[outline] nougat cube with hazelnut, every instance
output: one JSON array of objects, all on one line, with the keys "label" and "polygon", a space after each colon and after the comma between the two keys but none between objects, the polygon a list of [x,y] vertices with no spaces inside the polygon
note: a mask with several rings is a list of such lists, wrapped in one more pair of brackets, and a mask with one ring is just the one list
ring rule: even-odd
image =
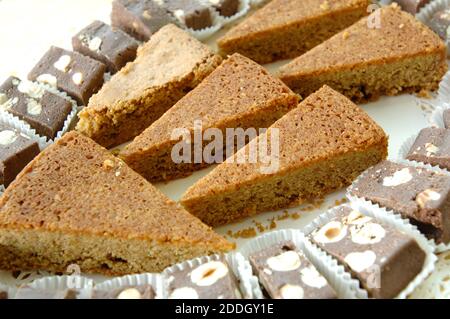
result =
[{"label": "nougat cube with hazelnut", "polygon": [[115,288],[116,289],[94,289],[92,295],[92,299],[155,299],[156,295],[154,288],[148,284],[139,285],[133,286],[127,285]]},{"label": "nougat cube with hazelnut", "polygon": [[62,130],[67,119],[73,108],[72,102],[56,93],[48,90],[44,87],[36,83],[28,81],[23,81],[15,77],[9,77],[0,87],[0,109],[9,113],[28,123],[40,136],[44,136],[50,139],[55,139],[58,133]]},{"label": "nougat cube with hazelnut", "polygon": [[425,163],[445,169],[450,170],[450,130],[448,129],[433,127],[429,127],[421,130],[410,149],[406,155],[406,159],[413,161]]},{"label": "nougat cube with hazelnut", "polygon": [[357,197],[363,198],[388,209],[401,214],[403,218],[408,218],[412,224],[416,225],[423,234],[439,243],[450,243],[450,175],[442,171],[435,170],[409,165],[401,164],[389,161],[384,161],[368,169],[349,189],[350,194]]},{"label": "nougat cube with hazelnut", "polygon": [[89,98],[101,88],[104,82],[104,75],[107,67],[102,63],[76,52],[72,52],[64,49],[52,46],[31,71],[28,76],[28,80],[40,82],[65,92],[77,101],[81,105],[87,105]]},{"label": "nougat cube with hazelnut", "polygon": [[426,255],[414,238],[400,231],[392,225],[362,214],[346,204],[335,209],[334,214],[329,221],[311,233],[308,237],[322,249],[333,257],[349,271],[354,278],[358,279],[362,287],[367,290],[371,298],[384,299],[394,298],[405,289],[412,280],[422,271],[425,261]]},{"label": "nougat cube with hazelnut", "polygon": [[95,21],[83,29],[76,35],[72,39],[72,46],[75,51],[105,64],[112,75],[117,72],[125,65],[136,58],[137,51],[139,44],[136,40],[118,28],[114,28],[100,21]]},{"label": "nougat cube with hazelnut", "polygon": [[271,246],[259,251],[253,253],[249,255],[249,260],[252,266],[254,272],[257,276],[265,294],[270,298],[275,299],[333,299],[337,298],[336,292],[330,285],[327,280],[295,245],[292,241],[285,241]]},{"label": "nougat cube with hazelnut", "polygon": [[186,263],[167,269],[164,273],[168,282],[168,289],[169,299],[241,299],[242,295],[238,284],[238,280],[233,271],[223,256],[212,256],[209,260],[194,266],[187,265]]}]

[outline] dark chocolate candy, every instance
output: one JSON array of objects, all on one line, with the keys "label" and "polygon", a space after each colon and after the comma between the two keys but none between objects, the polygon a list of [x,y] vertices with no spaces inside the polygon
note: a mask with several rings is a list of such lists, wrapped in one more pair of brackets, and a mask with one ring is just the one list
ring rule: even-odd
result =
[{"label": "dark chocolate candy", "polygon": [[396,211],[416,225],[428,237],[434,239],[439,243],[443,242],[446,243],[450,242],[450,177],[442,173],[435,172],[427,169],[409,166],[388,161],[385,161],[367,170],[354,184],[349,190],[350,194],[367,199],[383,207]]},{"label": "dark chocolate candy", "polygon": [[206,0],[210,3],[211,3],[214,8],[218,11],[221,16],[230,17],[234,15],[239,11],[240,1],[241,0]]},{"label": "dark chocolate candy", "polygon": [[7,187],[30,161],[39,154],[40,150],[37,142],[33,141],[27,136],[21,133],[14,128],[6,125],[7,124],[0,124],[0,183]]},{"label": "dark chocolate candy", "polygon": [[282,242],[250,255],[249,259],[254,271],[258,277],[261,284],[270,298],[277,299],[333,299],[337,298],[336,294],[327,281],[295,246],[293,242]]},{"label": "dark chocolate candy", "polygon": [[102,63],[76,52],[69,51],[56,47],[51,47],[48,52],[44,55],[28,76],[29,80],[34,81],[42,82],[66,92],[75,99],[82,105],[87,105],[90,97],[100,89],[104,82],[103,77],[107,67]]},{"label": "dark chocolate candy", "polygon": [[143,41],[148,41],[152,34],[157,32],[161,28],[166,25],[172,23],[177,23],[175,18],[169,13],[163,5],[163,0],[114,0],[112,5],[111,20],[112,26],[121,29],[138,40]]},{"label": "dark chocolate candy", "polygon": [[347,206],[341,206],[337,211],[335,216],[326,224],[316,230],[310,235],[310,239],[335,258],[349,270],[353,276],[359,280],[363,288],[367,290],[372,298],[386,299],[396,297],[422,270],[426,256],[424,252],[413,238],[399,231],[394,227],[378,220],[363,215]]},{"label": "dark chocolate candy", "polygon": [[7,112],[11,113],[29,124],[39,135],[48,137],[50,139],[54,139],[59,131],[63,128],[65,122],[73,107],[72,103],[66,99],[48,91],[41,86],[35,83],[27,81],[22,81],[14,77],[9,77],[0,88],[0,94],[4,94],[11,102],[3,108]]},{"label": "dark chocolate candy", "polygon": [[409,151],[406,157],[409,160],[421,162],[429,164],[450,170],[450,129],[434,128],[429,127],[421,130],[413,145]]},{"label": "dark chocolate candy", "polygon": [[149,285],[143,285],[141,286],[125,286],[117,289],[111,290],[94,290],[92,297],[94,299],[155,299],[155,293],[153,287]]},{"label": "dark chocolate candy", "polygon": [[415,15],[416,14],[420,11],[420,9],[430,2],[432,0],[395,0],[400,6],[403,10],[410,13]]},{"label": "dark chocolate candy", "polygon": [[443,120],[445,128],[450,129],[450,109],[446,109],[445,111],[444,109],[443,116]]},{"label": "dark chocolate candy", "polygon": [[199,30],[207,28],[212,26],[213,24],[211,9],[198,0],[160,0],[164,1],[164,5],[180,22],[184,24],[189,28],[195,30]]},{"label": "dark chocolate candy", "polygon": [[238,299],[242,297],[238,287],[237,280],[233,272],[223,258],[198,265],[200,266],[192,268],[188,267],[183,270],[167,271],[169,286],[168,290],[170,299]]},{"label": "dark chocolate candy", "polygon": [[133,38],[118,28],[114,28],[100,21],[94,21],[94,22],[82,30],[75,36],[72,39],[73,49],[78,52],[101,62],[107,66],[110,73],[116,73],[127,63],[135,59],[139,43]]}]

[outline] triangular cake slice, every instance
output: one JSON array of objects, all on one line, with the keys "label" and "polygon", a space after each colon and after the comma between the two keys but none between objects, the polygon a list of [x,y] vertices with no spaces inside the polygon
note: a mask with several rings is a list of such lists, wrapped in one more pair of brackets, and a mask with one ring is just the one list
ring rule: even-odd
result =
[{"label": "triangular cake slice", "polygon": [[111,78],[96,95],[91,98],[87,107],[82,110],[79,115],[80,119],[76,129],[105,147],[111,147],[129,141],[139,134],[162,115],[188,92],[194,88],[221,63],[221,57],[217,55],[207,46],[174,25],[170,24],[162,28],[152,36],[150,40],[139,48],[136,60],[128,64]]},{"label": "triangular cake slice", "polygon": [[446,53],[446,47],[442,40],[432,31],[408,13],[400,10],[398,6],[394,4],[380,9],[296,59],[281,68],[279,74],[280,78],[295,91],[305,97],[314,92],[323,85],[328,85],[350,98],[356,102],[363,102],[376,99],[382,95],[394,95],[406,92],[424,92],[437,89],[440,81],[447,70]]},{"label": "triangular cake slice", "polygon": [[[194,139],[195,121],[202,125],[196,131],[202,134],[211,128],[215,130],[219,129],[223,134],[223,140],[218,137],[223,143],[223,149],[214,154],[214,163],[221,152],[225,156],[218,160],[222,162],[227,153],[226,132],[228,128],[253,129],[258,133],[259,128],[267,128],[286,113],[297,106],[299,97],[295,94],[280,80],[271,76],[264,68],[251,60],[238,54],[234,54],[226,60],[197,87],[183,98],[139,136],[120,153],[120,157],[132,168],[147,179],[154,182],[182,177],[190,174],[194,171],[206,166],[212,161],[207,159],[200,154],[200,160],[194,158]],[[186,129],[192,141],[189,148],[191,155],[180,151],[181,156],[187,156],[183,162],[172,159],[172,151],[175,145],[181,141],[181,137],[177,135],[171,135],[179,129]],[[211,139],[204,137],[204,146],[210,143]],[[251,138],[241,143],[241,148]],[[240,145],[232,145],[236,150]],[[231,149],[230,155],[234,153]]]},{"label": "triangular cake slice", "polygon": [[70,264],[77,264],[85,272],[111,275],[146,272],[157,272],[172,264],[194,257],[229,250],[232,245],[166,197],[121,161],[88,138],[71,131],[44,151],[25,168],[0,199],[0,269],[13,270],[28,270],[41,269],[63,273]]},{"label": "triangular cake slice", "polygon": [[372,4],[370,0],[272,0],[270,3],[233,28],[218,40],[218,45],[223,54],[240,53],[260,63],[268,63],[276,60],[297,57],[354,23],[364,16],[368,14],[368,6]]},{"label": "triangular cake slice", "polygon": [[[388,139],[383,130],[360,108],[344,96],[325,86],[300,103],[298,107],[287,114],[271,126],[266,134],[261,135],[187,190],[180,203],[190,212],[211,226],[226,224],[257,213],[291,207],[312,199],[320,198],[331,192],[349,185],[357,176],[367,168],[386,158]],[[255,150],[269,154],[271,161],[252,158]],[[263,141],[267,141],[269,152],[264,151]]]}]

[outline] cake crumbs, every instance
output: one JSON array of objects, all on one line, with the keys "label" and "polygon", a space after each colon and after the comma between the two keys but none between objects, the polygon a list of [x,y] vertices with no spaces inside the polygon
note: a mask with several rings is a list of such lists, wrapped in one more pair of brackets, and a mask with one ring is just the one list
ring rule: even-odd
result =
[{"label": "cake crumbs", "polygon": [[347,198],[343,197],[345,198],[343,198],[336,200],[335,200],[334,204],[333,204],[327,208],[330,209],[334,207],[339,206],[348,202]]},{"label": "cake crumbs", "polygon": [[417,97],[418,96],[422,98],[430,99],[432,97],[430,92],[429,90],[425,90],[423,89],[417,93]]},{"label": "cake crumbs", "polygon": [[257,236],[257,233],[254,227],[249,227],[244,229],[243,229],[233,233],[230,229],[227,233],[227,235],[230,237],[235,239],[242,238],[246,239],[247,238],[253,238]]},{"label": "cake crumbs", "polygon": [[275,220],[273,220],[270,222],[269,229],[272,230],[277,228],[277,222],[276,224]]},{"label": "cake crumbs", "polygon": [[112,169],[114,166],[114,162],[112,160],[108,159],[104,161],[103,164],[103,168],[107,170]]},{"label": "cake crumbs", "polygon": [[320,5],[320,8],[323,10],[329,10],[330,8],[329,2],[326,0]]},{"label": "cake crumbs", "polygon": [[344,31],[342,35],[342,38],[345,40],[349,38],[350,37],[350,33],[348,31]]}]

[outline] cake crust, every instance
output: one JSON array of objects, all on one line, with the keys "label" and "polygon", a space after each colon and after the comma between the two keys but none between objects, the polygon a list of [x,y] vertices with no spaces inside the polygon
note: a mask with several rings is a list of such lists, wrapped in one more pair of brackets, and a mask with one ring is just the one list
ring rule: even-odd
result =
[{"label": "cake crust", "polygon": [[44,269],[63,273],[72,262],[78,264],[84,273],[122,274],[142,272],[157,272],[172,264],[197,256],[230,250],[233,246],[195,218],[180,208],[118,159],[89,139],[76,132],[70,132],[43,152],[25,168],[0,199],[0,269],[13,270]]},{"label": "cake crust", "polygon": [[373,19],[373,15],[365,18],[334,36],[281,68],[278,75],[292,90],[306,97],[324,85],[328,85],[356,102],[365,102],[378,99],[381,95],[396,95],[402,93],[410,93],[435,90],[447,70],[446,55],[446,47],[443,41],[431,30],[409,14],[401,10],[395,4],[383,8],[372,14],[380,14],[381,28],[369,28],[368,19]]},{"label": "cake crust", "polygon": [[190,212],[210,225],[216,226],[229,223],[261,212],[290,207],[315,198],[319,198],[337,189],[347,186],[364,170],[387,157],[387,136],[383,131],[364,111],[340,94],[326,86],[302,102],[297,108],[288,113],[269,128],[267,135],[275,128],[280,129],[279,168],[276,172],[269,174],[262,173],[263,163],[237,162],[236,157],[247,154],[251,144],[267,137],[263,135],[251,142],[223,164],[215,168],[211,173],[189,188],[183,196],[181,203]]},{"label": "cake crust", "polygon": [[103,87],[99,92],[91,98],[88,106],[79,113],[80,120],[76,129],[103,146],[110,147],[118,145],[130,140],[139,134],[162,115],[188,92],[194,88],[221,63],[221,58],[212,52],[208,47],[192,37],[187,33],[173,25],[167,25],[152,36],[151,40],[139,48],[136,60],[128,64],[109,81]]}]

